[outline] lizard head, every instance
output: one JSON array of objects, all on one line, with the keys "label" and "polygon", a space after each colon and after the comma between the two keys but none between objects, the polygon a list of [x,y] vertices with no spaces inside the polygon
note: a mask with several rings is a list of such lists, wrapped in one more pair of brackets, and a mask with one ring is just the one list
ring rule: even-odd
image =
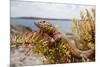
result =
[{"label": "lizard head", "polygon": [[35,22],[35,24],[39,29],[45,33],[52,34],[56,31],[56,27],[52,24],[51,24],[48,22],[43,20],[39,20],[41,21]]}]

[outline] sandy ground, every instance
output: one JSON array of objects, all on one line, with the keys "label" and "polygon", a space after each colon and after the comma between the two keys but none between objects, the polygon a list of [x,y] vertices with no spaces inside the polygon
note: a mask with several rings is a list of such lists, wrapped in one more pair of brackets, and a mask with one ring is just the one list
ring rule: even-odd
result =
[{"label": "sandy ground", "polygon": [[10,55],[11,59],[10,61],[11,63],[11,67],[15,67],[18,66],[16,67],[21,66],[30,66],[43,64],[42,60],[43,62],[43,59],[46,59],[41,55],[33,54],[31,48],[24,48],[20,46],[17,48],[15,48],[11,49],[11,57]]}]

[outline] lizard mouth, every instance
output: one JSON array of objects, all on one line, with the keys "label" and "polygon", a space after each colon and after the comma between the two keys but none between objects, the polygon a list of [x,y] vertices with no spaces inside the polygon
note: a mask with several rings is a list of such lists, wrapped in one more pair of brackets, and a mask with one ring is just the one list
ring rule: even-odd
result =
[{"label": "lizard mouth", "polygon": [[34,22],[35,25],[40,28],[40,26],[38,22]]}]

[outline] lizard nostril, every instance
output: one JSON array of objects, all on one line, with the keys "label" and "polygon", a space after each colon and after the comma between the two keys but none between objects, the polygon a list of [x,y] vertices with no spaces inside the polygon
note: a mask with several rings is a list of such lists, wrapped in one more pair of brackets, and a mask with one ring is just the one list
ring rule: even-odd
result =
[{"label": "lizard nostril", "polygon": [[41,22],[42,21],[38,22],[41,23]]}]

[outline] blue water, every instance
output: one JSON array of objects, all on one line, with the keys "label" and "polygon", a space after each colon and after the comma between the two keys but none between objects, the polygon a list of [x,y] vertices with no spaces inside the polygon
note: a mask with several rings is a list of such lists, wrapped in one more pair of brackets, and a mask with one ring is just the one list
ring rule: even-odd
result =
[{"label": "blue water", "polygon": [[[70,29],[70,27],[74,25],[73,22],[65,20],[45,20],[52,24],[55,24],[57,27],[59,31],[60,29],[60,31],[65,33],[66,32],[72,32]],[[19,25],[23,25],[29,27],[34,31],[35,29],[35,31],[39,29],[34,25],[34,22],[38,20],[39,19],[27,19],[15,18],[11,18],[11,23],[14,24],[12,23]]]}]

